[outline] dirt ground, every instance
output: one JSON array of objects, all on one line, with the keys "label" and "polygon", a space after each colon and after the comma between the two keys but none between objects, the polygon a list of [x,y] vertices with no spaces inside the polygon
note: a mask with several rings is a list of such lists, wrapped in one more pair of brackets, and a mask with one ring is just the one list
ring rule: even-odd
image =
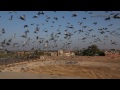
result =
[{"label": "dirt ground", "polygon": [[27,61],[25,62],[13,64],[12,65],[2,66],[0,68],[0,79],[120,79],[120,57],[108,56],[92,56],[94,57],[86,56],[76,56],[74,57],[46,57],[43,59],[38,59],[34,61],[28,62]]}]

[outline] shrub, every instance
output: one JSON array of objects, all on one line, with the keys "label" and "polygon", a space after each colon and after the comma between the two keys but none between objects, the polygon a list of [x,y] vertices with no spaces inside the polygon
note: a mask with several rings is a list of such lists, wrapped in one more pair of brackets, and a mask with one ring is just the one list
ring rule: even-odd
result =
[{"label": "shrub", "polygon": [[99,56],[105,56],[105,53],[102,51],[100,51],[99,54]]},{"label": "shrub", "polygon": [[93,45],[89,46],[86,50],[85,48],[82,52],[83,56],[97,56],[95,55],[101,56],[105,56],[105,53],[99,49],[96,45]]}]

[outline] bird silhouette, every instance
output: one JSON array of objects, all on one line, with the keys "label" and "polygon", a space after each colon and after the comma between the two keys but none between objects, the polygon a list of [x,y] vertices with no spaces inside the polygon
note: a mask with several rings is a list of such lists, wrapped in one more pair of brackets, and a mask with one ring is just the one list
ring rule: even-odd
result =
[{"label": "bird silhouette", "polygon": [[1,34],[5,34],[5,29],[3,27],[1,32],[3,33]]},{"label": "bird silhouette", "polygon": [[86,17],[83,17],[84,20],[86,20]]},{"label": "bird silhouette", "polygon": [[113,18],[116,19],[120,19],[120,17],[118,13],[114,15]]},{"label": "bird silhouette", "polygon": [[75,17],[79,15],[75,14],[72,14],[71,18],[72,17]]},{"label": "bird silhouette", "polygon": [[34,15],[33,18],[38,18],[38,15]]},{"label": "bird silhouette", "polygon": [[96,22],[92,23],[96,25],[98,23]]},{"label": "bird silhouette", "polygon": [[28,25],[24,25],[24,28],[28,27]]},{"label": "bird silhouette", "polygon": [[106,17],[108,18],[105,18],[105,21],[110,20],[110,17]]},{"label": "bird silhouette", "polygon": [[13,16],[12,14],[9,19],[10,20],[12,20]]},{"label": "bird silhouette", "polygon": [[25,15],[21,15],[23,16],[20,16],[19,20],[20,19],[25,21]]},{"label": "bird silhouette", "polygon": [[56,17],[53,18],[56,20],[58,20],[58,18]]}]

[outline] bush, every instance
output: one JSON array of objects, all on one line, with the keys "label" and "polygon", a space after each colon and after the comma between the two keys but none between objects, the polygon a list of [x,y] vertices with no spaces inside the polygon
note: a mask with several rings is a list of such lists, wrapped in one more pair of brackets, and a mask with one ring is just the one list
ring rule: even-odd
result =
[{"label": "bush", "polygon": [[99,54],[99,56],[105,56],[105,53],[102,51],[100,51]]},{"label": "bush", "polygon": [[85,48],[82,52],[83,56],[97,56],[95,55],[101,56],[105,56],[105,53],[99,49],[96,45],[93,45],[89,46],[86,50]]}]

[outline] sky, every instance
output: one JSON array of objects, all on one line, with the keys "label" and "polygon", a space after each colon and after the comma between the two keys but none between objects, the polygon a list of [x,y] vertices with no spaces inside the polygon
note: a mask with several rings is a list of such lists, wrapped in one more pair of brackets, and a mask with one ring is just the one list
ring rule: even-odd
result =
[{"label": "sky", "polygon": [[[113,18],[114,14],[118,14],[118,17],[120,17],[120,11],[4,11],[0,11],[0,49],[15,50],[22,50],[41,49],[57,50],[60,49],[79,49],[86,48],[89,46],[93,44],[97,45],[100,49],[119,49],[120,43],[120,24],[120,18]],[[20,36],[25,35],[25,31],[29,30],[28,31],[26,38]],[[20,16],[22,16],[25,15],[25,20],[20,19]],[[38,33],[33,33],[36,29],[37,26],[39,29],[39,31],[36,32]],[[43,12],[45,14],[36,15],[38,12],[42,13]],[[2,29],[4,29],[6,33],[2,33]],[[105,20],[105,18],[107,18],[110,17],[110,20]],[[50,40],[52,37],[51,33],[52,35],[53,33],[53,40]],[[5,43],[3,45],[2,43],[5,39]],[[77,16],[73,17],[72,17],[75,13],[76,15]],[[29,26],[24,28],[24,24],[25,25]],[[12,38],[11,42],[7,41]],[[37,18],[33,18],[33,16],[37,16]],[[93,22],[97,22],[96,26]],[[9,20],[12,15],[12,20]],[[99,33],[101,32],[105,32],[103,34]],[[53,19],[57,17],[57,20]],[[74,27],[72,28],[66,28],[68,27]],[[7,43],[11,44],[7,46]],[[81,21],[83,23],[80,25]],[[60,32],[62,34],[57,34]],[[15,37],[14,36],[13,38],[14,34],[16,34]],[[84,32],[80,32],[80,30],[82,31]],[[88,31],[91,30],[92,28],[92,31]],[[38,39],[35,38],[38,37]],[[38,43],[41,42],[43,43]]]}]

